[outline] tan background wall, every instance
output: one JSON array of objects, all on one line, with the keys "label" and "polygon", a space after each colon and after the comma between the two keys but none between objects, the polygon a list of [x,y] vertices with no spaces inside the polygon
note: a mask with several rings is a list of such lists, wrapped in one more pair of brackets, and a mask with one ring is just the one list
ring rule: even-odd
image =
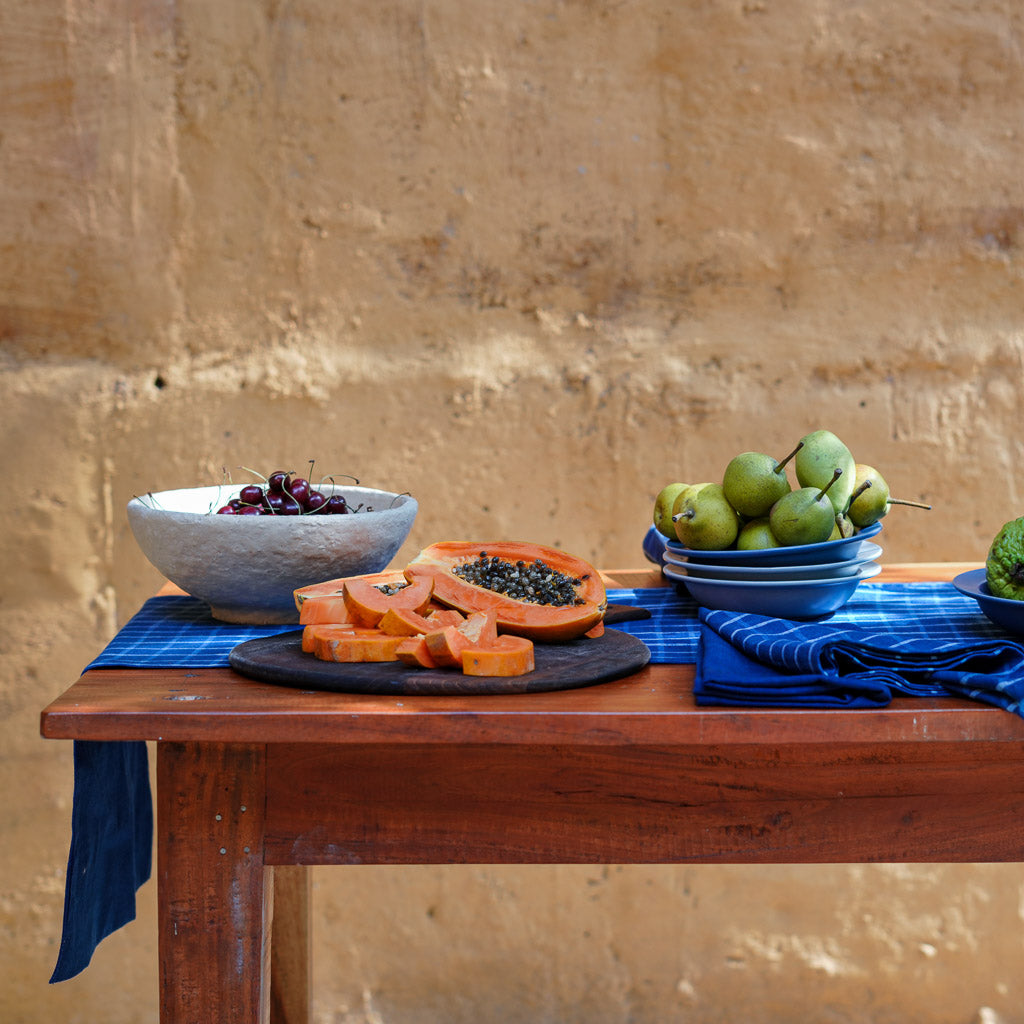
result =
[{"label": "tan background wall", "polygon": [[[509,537],[558,544],[607,566],[637,566],[654,493],[673,478],[717,478],[731,454],[756,447],[782,455],[804,431],[829,426],[887,476],[895,494],[934,502],[931,514],[898,509],[885,521],[885,559],[981,559],[1001,523],[1022,513],[1024,14],[1016,1],[526,0],[264,0],[6,0],[0,8],[0,392],[7,527],[0,536],[0,852],[0,1019],[9,1022],[155,1022],[154,885],[144,889],[140,921],[107,941],[80,979],[47,988],[58,939],[70,808],[70,745],[39,740],[37,717],[159,582],[128,533],[123,506],[135,492],[219,481],[224,469],[316,466],[417,495],[422,511],[403,557],[435,539]],[[319,1024],[473,1022],[977,1022],[1023,1021],[1024,879],[1018,866],[382,869],[316,872]]]}]

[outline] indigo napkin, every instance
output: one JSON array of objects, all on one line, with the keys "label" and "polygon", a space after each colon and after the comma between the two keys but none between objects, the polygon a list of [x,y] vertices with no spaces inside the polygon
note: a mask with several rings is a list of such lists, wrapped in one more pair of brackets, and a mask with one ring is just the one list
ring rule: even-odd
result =
[{"label": "indigo napkin", "polygon": [[135,918],[137,889],[150,878],[153,835],[153,817],[146,746],[144,742],[105,742],[77,740],[74,744],[74,785],[70,853],[67,867],[61,943],[51,983],[67,980],[85,970],[99,941]]},{"label": "indigo napkin", "polygon": [[[902,620],[895,629],[887,625],[857,625],[833,619],[806,622],[716,610],[700,609],[701,632],[694,692],[698,704],[731,704],[751,706],[840,707],[879,707],[898,694],[928,697],[959,696],[989,703],[1024,717],[1024,644],[983,620],[944,630],[929,629],[928,613]],[[948,593],[939,589],[934,613],[948,623],[947,609],[959,616],[959,596],[951,586]]]}]

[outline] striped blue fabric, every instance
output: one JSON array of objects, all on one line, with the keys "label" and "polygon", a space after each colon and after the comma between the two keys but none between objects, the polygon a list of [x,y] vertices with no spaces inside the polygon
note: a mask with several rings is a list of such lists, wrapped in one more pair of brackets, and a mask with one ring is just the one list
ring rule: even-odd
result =
[{"label": "striped blue fabric", "polygon": [[897,585],[871,584],[859,587],[848,607],[823,620],[807,622],[700,609],[701,634],[694,692],[698,703],[756,706],[883,707],[894,695],[927,696],[958,696],[990,703],[1021,716],[1024,697],[1024,644],[988,620],[973,601],[947,583],[918,583]]},{"label": "striped blue fabric", "polygon": [[150,598],[94,660],[86,666],[86,670],[102,667],[154,667],[199,668],[228,667],[230,651],[239,643],[298,629],[296,625],[257,626],[230,624],[214,619],[207,604],[193,597],[176,595]]}]

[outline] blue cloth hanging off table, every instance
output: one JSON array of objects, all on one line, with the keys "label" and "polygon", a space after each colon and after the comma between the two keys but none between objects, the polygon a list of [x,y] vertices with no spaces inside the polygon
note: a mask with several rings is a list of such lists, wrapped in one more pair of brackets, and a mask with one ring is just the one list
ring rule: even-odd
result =
[{"label": "blue cloth hanging off table", "polygon": [[103,742],[78,740],[74,742],[74,784],[71,845],[67,868],[61,942],[51,983],[67,980],[87,968],[98,942],[136,917],[135,893],[151,874],[153,819],[146,744],[142,742]]}]

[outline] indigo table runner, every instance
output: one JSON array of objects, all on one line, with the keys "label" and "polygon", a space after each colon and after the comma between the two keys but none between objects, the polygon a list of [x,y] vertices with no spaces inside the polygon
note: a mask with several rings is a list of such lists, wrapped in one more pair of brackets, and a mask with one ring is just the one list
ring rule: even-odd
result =
[{"label": "indigo table runner", "polygon": [[[609,603],[639,606],[651,612],[648,619],[617,623],[615,628],[639,637],[650,648],[652,664],[696,664],[695,695],[700,704],[814,707],[880,707],[898,693],[926,696],[951,694],[992,703],[1018,713],[1024,694],[1024,646],[984,617],[975,603],[947,583],[863,584],[846,607],[821,621],[808,623],[703,610],[675,587],[608,590]],[[135,917],[135,892],[150,877],[153,821],[145,742],[76,742],[72,834],[66,881],[62,941],[51,983],[78,975],[89,963],[97,944],[107,935]],[[265,626],[228,625],[213,619],[206,604],[188,596],[163,596],[149,599],[86,670],[107,667],[228,667],[231,648],[242,642],[297,629],[295,625]]]}]

